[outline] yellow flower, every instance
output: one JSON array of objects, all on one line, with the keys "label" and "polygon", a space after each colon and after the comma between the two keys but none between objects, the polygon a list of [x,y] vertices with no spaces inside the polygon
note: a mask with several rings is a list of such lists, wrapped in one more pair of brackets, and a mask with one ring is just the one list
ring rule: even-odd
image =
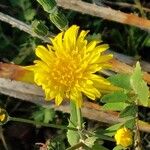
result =
[{"label": "yellow flower", "polygon": [[133,141],[133,132],[132,134],[131,130],[127,129],[129,128],[124,127],[122,128],[121,128],[118,130],[117,131],[115,135],[115,138],[117,145],[121,145],[126,148],[127,147],[131,145],[132,145]]},{"label": "yellow flower", "polygon": [[79,107],[82,105],[82,93],[88,97],[93,100],[101,96],[100,90],[103,89],[105,90],[110,88],[110,83],[104,78],[96,74],[95,73],[103,69],[110,67],[109,61],[112,57],[111,53],[107,55],[102,55],[102,52],[109,48],[107,44],[100,44],[101,41],[97,41],[95,40],[88,43],[88,42],[85,38],[88,32],[83,30],[79,32],[79,27],[73,24],[67,31],[59,33],[54,39],[51,39],[52,45],[48,45],[45,47],[41,45],[37,47],[35,53],[41,60],[34,60],[35,65],[29,66],[26,68],[34,72],[34,80],[37,85],[42,87],[45,92],[46,100],[50,100],[55,99],[55,102],[58,106],[62,101],[63,99],[67,99],[74,100]]}]

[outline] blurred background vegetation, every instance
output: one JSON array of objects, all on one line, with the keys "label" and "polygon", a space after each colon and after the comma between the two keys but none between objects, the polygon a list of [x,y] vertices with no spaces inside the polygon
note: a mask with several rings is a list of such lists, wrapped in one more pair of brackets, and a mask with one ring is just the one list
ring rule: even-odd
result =
[{"label": "blurred background vegetation", "polygon": [[[90,34],[99,38],[102,38],[104,42],[109,43],[111,50],[131,56],[138,60],[144,60],[150,62],[150,33],[147,32],[138,28],[125,25],[83,14],[74,11],[68,10],[64,10],[59,8],[64,12],[68,19],[70,25],[75,24],[79,25],[82,29],[86,29],[90,30]],[[27,124],[10,122],[6,125],[0,128],[0,150],[7,148],[11,150],[26,150],[39,149],[39,145],[35,145],[35,143],[51,143],[49,145],[51,150],[63,150],[67,146],[67,142],[65,136],[65,132],[60,130],[56,130],[45,128],[39,126],[35,127]],[[10,63],[12,62],[16,64],[23,65],[31,64],[35,58],[34,52],[36,45],[43,43],[38,39],[32,37],[26,33],[19,30],[20,29],[13,28],[8,24],[0,21],[0,61],[3,62]],[[53,109],[46,109],[36,105],[27,102],[23,102],[7,96],[0,95],[0,104],[7,109],[10,115],[15,116],[42,121],[47,123],[50,122],[60,124],[67,124],[68,120],[67,119],[68,115],[60,112],[55,113]],[[39,5],[35,0],[0,0],[0,11],[24,22],[30,25],[34,19],[42,20],[49,29],[49,31],[56,34],[60,31],[50,22],[48,16]],[[120,10],[127,13],[133,13],[145,18],[150,19],[150,11],[143,11],[143,9],[132,7],[127,7],[115,5],[116,2],[122,2],[129,3],[133,5],[137,4],[140,1],[136,0],[116,0],[112,1],[104,0],[83,0],[85,1],[106,7],[111,7],[115,9]],[[140,117],[145,121],[150,122],[150,110],[141,107]],[[142,142],[146,150],[150,149],[150,135],[142,133]],[[142,0],[140,4],[144,7],[150,8],[150,2],[146,0]],[[99,125],[99,123],[93,122],[86,120],[87,124],[89,124],[90,128],[94,128]],[[108,149],[111,148],[114,143],[104,143]],[[101,125],[105,127],[105,124],[101,124]],[[47,116],[52,116],[48,119]]]}]

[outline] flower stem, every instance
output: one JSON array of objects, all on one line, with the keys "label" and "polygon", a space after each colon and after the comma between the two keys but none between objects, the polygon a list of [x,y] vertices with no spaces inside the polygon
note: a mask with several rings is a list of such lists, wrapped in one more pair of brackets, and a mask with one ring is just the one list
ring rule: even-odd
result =
[{"label": "flower stem", "polygon": [[77,105],[76,107],[77,116],[78,126],[78,130],[81,130],[82,128],[82,118],[81,107],[80,109]]},{"label": "flower stem", "polygon": [[21,122],[26,123],[27,123],[35,125],[39,125],[42,126],[55,128],[65,130],[72,130],[77,131],[78,129],[71,127],[67,127],[62,125],[50,124],[45,123],[41,122],[39,122],[31,120],[21,118],[11,117],[10,116],[9,121]]},{"label": "flower stem", "polygon": [[77,121],[77,125],[78,133],[80,137],[79,142],[83,142],[84,140],[84,138],[82,130],[83,129],[82,122],[83,120],[82,115],[81,108],[76,105]]}]

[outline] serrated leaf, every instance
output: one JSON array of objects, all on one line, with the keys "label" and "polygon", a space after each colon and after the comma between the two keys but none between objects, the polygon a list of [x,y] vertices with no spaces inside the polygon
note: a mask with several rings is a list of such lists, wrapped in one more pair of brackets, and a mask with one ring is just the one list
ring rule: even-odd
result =
[{"label": "serrated leaf", "polygon": [[126,95],[128,94],[126,94],[122,91],[118,91],[111,93],[103,96],[102,98],[102,102],[109,103],[120,102],[124,102],[128,100],[130,98]]},{"label": "serrated leaf", "polygon": [[141,68],[139,62],[137,62],[136,66],[132,75],[131,74],[130,82],[133,89],[135,93],[135,95],[136,93],[140,104],[142,104],[144,106],[148,106],[149,90],[149,89],[146,83],[143,79],[143,74],[141,70]]},{"label": "serrated leaf", "polygon": [[[68,127],[75,127],[73,128],[77,127],[77,116],[76,109],[76,105],[72,100],[70,103],[70,110],[71,108],[70,114],[70,118]],[[69,130],[67,132],[67,138],[70,145],[72,146],[78,143],[80,138],[80,137],[77,131]]]},{"label": "serrated leaf", "polygon": [[133,105],[129,105],[131,106],[127,106],[123,111],[121,111],[119,116],[122,118],[124,117],[131,116],[135,117],[135,116],[137,112],[137,106]]},{"label": "serrated leaf", "polygon": [[55,116],[55,110],[52,108],[45,108],[44,113],[44,121],[42,122],[47,123],[49,123],[49,121],[53,121],[53,120]]},{"label": "serrated leaf", "polygon": [[94,144],[97,139],[97,137],[95,136],[91,136],[93,137],[88,137],[85,141],[85,145],[86,145],[91,148],[92,148]]},{"label": "serrated leaf", "polygon": [[113,103],[107,103],[103,105],[103,109],[106,110],[120,111],[121,111],[127,107],[128,105],[129,107],[129,104],[122,102],[117,102]]},{"label": "serrated leaf", "polygon": [[131,89],[130,80],[130,75],[126,74],[117,74],[113,76],[111,76],[107,79],[116,86],[120,87],[124,89],[129,90]]},{"label": "serrated leaf", "polygon": [[37,121],[41,122],[48,123],[53,120],[55,116],[55,112],[53,108],[44,108],[42,107],[36,111],[32,114],[32,118]]}]

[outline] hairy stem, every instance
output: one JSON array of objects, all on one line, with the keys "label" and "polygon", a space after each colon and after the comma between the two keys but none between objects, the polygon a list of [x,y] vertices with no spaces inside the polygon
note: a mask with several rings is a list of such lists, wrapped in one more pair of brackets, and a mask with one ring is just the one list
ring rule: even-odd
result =
[{"label": "hairy stem", "polygon": [[11,117],[10,116],[9,121],[21,122],[26,123],[27,123],[35,125],[38,125],[46,127],[50,127],[64,130],[72,130],[77,131],[78,129],[71,127],[67,127],[62,125],[50,124],[39,122],[31,120],[21,118]]}]

